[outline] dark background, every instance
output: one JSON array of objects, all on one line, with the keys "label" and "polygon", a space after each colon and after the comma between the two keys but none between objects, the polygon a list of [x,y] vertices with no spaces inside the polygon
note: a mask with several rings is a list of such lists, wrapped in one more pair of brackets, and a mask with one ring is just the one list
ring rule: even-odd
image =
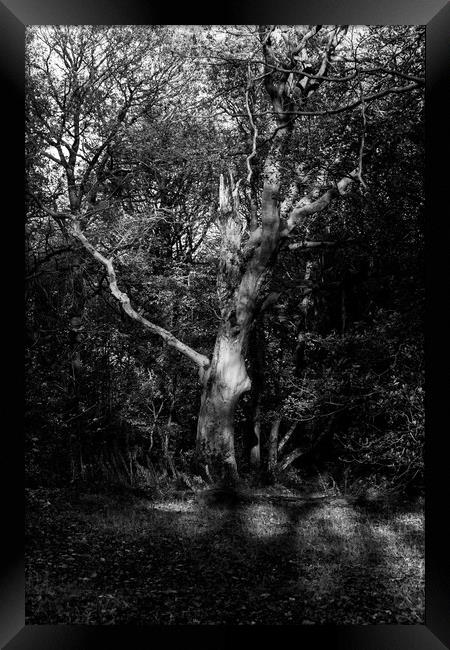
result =
[{"label": "dark background", "polygon": [[[22,408],[21,317],[22,311],[21,258],[23,195],[23,24],[99,24],[248,23],[252,22],[386,24],[427,24],[427,307],[426,330],[427,383],[426,426],[426,626],[307,627],[296,631],[296,640],[306,643],[323,641],[335,648],[378,648],[443,648],[434,634],[448,646],[450,642],[448,538],[444,532],[449,492],[445,452],[447,396],[444,369],[448,369],[448,356],[445,282],[448,276],[444,229],[447,211],[443,205],[447,180],[443,136],[449,130],[444,115],[448,105],[444,96],[444,73],[449,67],[444,55],[448,42],[449,8],[438,0],[426,3],[419,1],[348,2],[280,3],[276,5],[232,2],[215,7],[216,12],[186,4],[177,11],[172,5],[158,6],[153,3],[103,1],[93,3],[31,2],[10,1],[0,8],[0,31],[3,108],[7,110],[3,123],[12,139],[11,145],[4,142],[3,159],[10,175],[4,184],[3,201],[4,247],[14,251],[13,268],[8,261],[8,273],[2,272],[3,321],[9,326],[3,338],[4,349],[10,352],[3,365],[9,388],[3,393],[8,412],[14,416],[7,425],[4,406],[3,433],[7,448],[4,454],[9,470],[4,494],[7,549],[1,587],[2,614],[1,639],[4,645],[23,625],[23,449],[19,421]],[[224,630],[189,628],[116,629],[43,626],[23,629],[7,648],[82,648],[109,645],[114,638],[120,646],[142,647],[152,643],[185,642],[190,634],[190,641],[228,644],[238,639],[244,644],[255,641],[255,630],[228,627]],[[257,637],[269,646],[284,636],[284,628],[256,629]]]}]

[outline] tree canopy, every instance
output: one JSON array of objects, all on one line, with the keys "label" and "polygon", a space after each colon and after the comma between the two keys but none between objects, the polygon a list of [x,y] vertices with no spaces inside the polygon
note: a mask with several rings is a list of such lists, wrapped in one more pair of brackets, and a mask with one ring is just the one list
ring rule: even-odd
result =
[{"label": "tree canopy", "polygon": [[339,480],[420,486],[423,472],[423,310],[424,28],[415,26],[242,26],[34,26],[27,29],[26,153],[27,175],[26,271],[27,459],[30,480],[55,480],[53,462],[62,458],[59,481],[103,478],[153,485],[161,474],[191,482],[194,477],[228,480],[253,471],[269,480],[294,472],[325,472]]}]

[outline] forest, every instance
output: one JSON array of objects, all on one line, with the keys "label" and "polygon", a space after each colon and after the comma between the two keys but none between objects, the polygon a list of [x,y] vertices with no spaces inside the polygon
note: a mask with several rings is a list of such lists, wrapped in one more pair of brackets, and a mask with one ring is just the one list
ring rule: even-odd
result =
[{"label": "forest", "polygon": [[422,26],[284,25],[29,26],[26,33],[25,416],[27,615],[28,623],[177,624],[422,623],[424,614],[423,518],[424,498],[424,99],[425,31]]}]

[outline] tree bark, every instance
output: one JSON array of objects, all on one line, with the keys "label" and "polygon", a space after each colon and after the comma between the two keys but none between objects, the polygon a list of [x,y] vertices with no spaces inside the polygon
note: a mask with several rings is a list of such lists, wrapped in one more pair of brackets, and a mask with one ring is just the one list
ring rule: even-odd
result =
[{"label": "tree bark", "polygon": [[250,448],[250,452],[249,456],[250,464],[254,469],[259,469],[261,465],[261,424],[260,413],[261,409],[260,402],[260,396],[258,395],[253,417],[253,434],[252,443]]},{"label": "tree bark", "polygon": [[259,469],[261,464],[261,402],[264,385],[265,352],[264,329],[264,316],[261,314],[261,321],[254,324],[249,336],[249,351],[250,373],[252,384],[251,425],[249,429],[248,451],[250,464],[254,469]]},{"label": "tree bark", "polygon": [[[81,417],[83,412],[80,405],[80,389],[82,385],[81,373],[82,369],[81,351],[82,327],[82,320],[85,300],[83,275],[79,258],[76,253],[70,253],[71,263],[70,280],[72,296],[72,303],[69,309],[70,322],[69,337],[70,374],[71,378],[68,397],[71,426],[71,434],[76,442],[76,448],[77,454],[75,458],[71,457],[71,466],[75,471],[73,475],[83,478],[85,467],[83,460],[83,427]],[[72,444],[69,449],[72,457],[74,450]]]},{"label": "tree bark", "polygon": [[[208,461],[214,478],[235,482],[238,476],[234,448],[234,413],[239,397],[251,387],[244,360],[249,333],[254,321],[257,301],[278,252],[280,223],[279,194],[281,179],[281,164],[292,129],[291,119],[284,112],[289,105],[285,92],[285,79],[278,83],[274,81],[273,74],[266,74],[265,85],[276,114],[277,127],[274,133],[270,151],[264,163],[261,208],[261,234],[256,248],[252,249],[246,260],[241,246],[242,242],[243,223],[239,208],[239,186],[235,185],[231,173],[229,185],[221,174],[219,189],[219,217],[222,239],[217,284],[217,289],[222,319],[211,364],[204,376],[204,384],[197,430],[197,451],[199,458]],[[265,60],[271,59],[270,33],[265,35],[261,32]]]},{"label": "tree bark", "polygon": [[289,428],[283,437],[278,444],[278,448],[277,451],[278,455],[280,455],[287,442],[290,440],[296,429],[299,421],[295,421]]},{"label": "tree bark", "polygon": [[304,455],[305,451],[306,450],[300,449],[295,449],[287,455],[279,465],[277,469],[281,472],[285,470],[290,465],[298,458],[303,455]]},{"label": "tree bark", "polygon": [[210,474],[213,480],[228,483],[235,483],[238,476],[234,445],[234,419],[235,409],[240,396],[246,391],[250,389],[251,383],[247,373],[242,352],[242,338],[233,338],[227,328],[221,327],[217,337],[211,365],[205,377],[201,401],[197,432],[197,453],[201,464],[207,466],[206,473]]},{"label": "tree bark", "polygon": [[278,455],[278,444],[279,430],[281,423],[281,417],[279,417],[274,420],[270,431],[269,442],[268,469],[269,475],[273,475],[275,471],[277,465]]},{"label": "tree bark", "polygon": [[163,438],[162,442],[163,454],[164,459],[167,469],[171,473],[173,478],[176,479],[177,477],[177,472],[174,463],[173,459],[169,451],[169,440],[172,428],[173,420],[173,416],[175,404],[175,397],[176,383],[174,379],[172,382],[172,393],[170,401],[169,409],[169,413],[167,419],[166,426],[163,432]]},{"label": "tree bark", "polygon": [[113,265],[112,260],[107,258],[98,251],[94,247],[85,236],[80,227],[79,219],[70,214],[70,231],[73,236],[80,241],[86,250],[98,261],[106,268],[108,281],[111,293],[118,300],[126,314],[132,319],[141,323],[150,331],[158,335],[169,345],[187,357],[198,366],[200,377],[204,376],[205,369],[209,366],[209,359],[204,355],[200,354],[178,339],[172,334],[163,328],[151,322],[134,309],[131,305],[130,300],[127,294],[119,289],[115,272]]}]

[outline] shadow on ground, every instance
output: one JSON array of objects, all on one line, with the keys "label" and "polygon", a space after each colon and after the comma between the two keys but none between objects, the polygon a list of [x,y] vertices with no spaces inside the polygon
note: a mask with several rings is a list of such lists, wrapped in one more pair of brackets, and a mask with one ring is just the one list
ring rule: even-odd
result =
[{"label": "shadow on ground", "polygon": [[328,502],[309,500],[243,503],[227,508],[211,508],[194,500],[153,503],[143,500],[121,504],[93,495],[70,500],[50,495],[31,506],[27,520],[27,624],[296,624],[319,623],[354,624],[423,622],[423,516],[419,510],[386,506],[375,513],[341,499]]}]

